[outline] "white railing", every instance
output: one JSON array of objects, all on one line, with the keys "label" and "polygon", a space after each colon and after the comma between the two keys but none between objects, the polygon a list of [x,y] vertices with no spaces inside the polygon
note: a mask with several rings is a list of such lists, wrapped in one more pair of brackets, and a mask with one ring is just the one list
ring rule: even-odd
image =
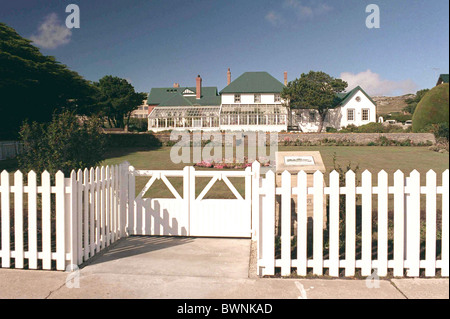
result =
[{"label": "white railing", "polygon": [[[329,176],[329,187],[324,186],[324,175],[320,172],[314,173],[314,183],[312,187],[307,187],[307,174],[301,171],[297,176],[297,187],[291,187],[291,173],[283,172],[281,187],[276,187],[275,174],[270,170],[254,189],[260,194],[253,194],[254,199],[261,196],[262,204],[259,211],[258,258],[259,275],[275,275],[275,268],[281,268],[281,276],[291,275],[293,269],[299,276],[306,276],[311,268],[314,275],[323,275],[326,268],[330,277],[338,277],[341,269],[345,269],[344,276],[354,276],[356,269],[361,269],[361,276],[370,276],[376,268],[378,276],[385,277],[392,268],[394,276],[403,276],[406,269],[406,276],[417,277],[424,267],[426,277],[435,276],[437,268],[441,270],[441,276],[449,277],[449,173],[447,169],[442,176],[442,185],[438,186],[436,172],[430,171],[426,174],[426,185],[420,186],[420,174],[414,170],[407,179],[400,170],[393,175],[393,186],[388,186],[388,174],[382,170],[378,175],[377,185],[372,185],[372,174],[366,171],[362,174],[362,185],[357,187],[355,173],[349,170],[345,177],[345,186],[340,186],[339,175],[335,170]],[[276,245],[275,220],[277,195],[281,196],[279,202],[281,206],[280,222],[281,230],[279,237],[281,244]],[[313,217],[312,236],[308,236],[307,201],[308,194],[313,196]],[[293,238],[291,230],[291,197],[297,197],[296,214],[297,236]],[[357,220],[356,199],[361,196],[361,206],[360,234],[356,233]],[[441,229],[437,228],[437,196],[441,196],[442,206]],[[425,223],[421,226],[420,208],[421,197],[426,200]],[[324,204],[329,201],[329,220],[325,223],[329,226],[324,232]],[[374,215],[373,200],[375,196],[377,200],[377,228],[375,234],[373,227]],[[389,199],[392,201],[393,219],[389,218]],[[426,230],[425,241],[421,243],[421,227]],[[340,216],[340,199],[345,205],[344,214]],[[345,234],[340,234],[340,223],[345,225]],[[425,258],[421,257],[421,244],[425,246]],[[361,242],[358,254],[362,256],[357,260],[357,242]],[[440,258],[436,258],[438,247],[440,251]],[[275,252],[281,249],[278,259]],[[312,253],[312,259],[308,254],[308,248]],[[389,249],[389,240],[394,249]],[[436,235],[440,232],[440,242]],[[393,229],[388,225],[393,222]]]},{"label": "white railing", "polygon": [[[18,171],[14,174],[13,183],[10,183],[10,174],[5,171],[1,173],[0,193],[1,191],[0,264],[2,268],[10,268],[23,269],[66,270],[68,266],[73,269],[74,265],[81,264],[124,235],[125,226],[123,217],[126,210],[126,200],[121,196],[126,196],[126,192],[119,193],[119,186],[128,184],[123,182],[128,174],[128,163],[117,166],[98,167],[76,172],[72,171],[69,178],[65,178],[63,173],[59,172],[54,175],[54,181],[52,186],[52,176],[46,171],[40,177],[32,171],[27,174],[25,183],[23,173]],[[38,186],[38,176],[41,180]]]}]

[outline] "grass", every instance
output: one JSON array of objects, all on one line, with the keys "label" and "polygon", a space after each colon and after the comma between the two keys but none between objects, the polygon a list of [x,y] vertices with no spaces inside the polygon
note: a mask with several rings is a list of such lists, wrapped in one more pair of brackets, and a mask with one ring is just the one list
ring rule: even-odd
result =
[{"label": "grass", "polygon": [[[338,163],[343,166],[350,162],[355,166],[359,164],[361,174],[366,169],[373,173],[373,183],[377,183],[377,173],[384,169],[389,175],[391,184],[393,180],[393,173],[400,169],[407,175],[416,168],[421,174],[421,182],[425,183],[426,179],[425,174],[432,168],[438,175],[438,184],[441,183],[442,172],[449,168],[449,155],[431,151],[426,147],[399,147],[391,146],[387,147],[351,146],[342,146],[338,147],[326,146],[309,147],[279,146],[279,151],[320,151],[328,172],[333,171],[333,154],[336,153]],[[193,165],[194,163],[173,164],[170,158],[170,147],[163,147],[155,150],[133,149],[117,149],[110,152],[107,159],[101,164],[106,165],[113,165],[127,161],[137,169],[158,170],[181,170],[187,165]],[[219,185],[215,185],[206,198],[235,198],[222,181]],[[145,197],[173,198],[171,194],[160,180]],[[179,193],[182,192],[182,178],[171,178],[170,180]],[[136,191],[139,192],[149,178],[136,178]],[[239,179],[234,183],[238,191],[243,195],[244,187],[243,179]],[[198,179],[197,184],[197,195],[200,188],[206,186],[208,179]]]}]

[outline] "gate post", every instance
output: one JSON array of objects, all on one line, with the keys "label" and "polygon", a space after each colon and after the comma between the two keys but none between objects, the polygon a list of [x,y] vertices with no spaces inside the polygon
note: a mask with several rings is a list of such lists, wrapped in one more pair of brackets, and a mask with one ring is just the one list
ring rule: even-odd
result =
[{"label": "gate post", "polygon": [[252,180],[251,184],[252,190],[251,202],[252,218],[252,240],[257,240],[259,232],[259,224],[260,204],[259,206],[260,200],[260,169],[261,165],[258,161],[254,161],[252,165]]}]

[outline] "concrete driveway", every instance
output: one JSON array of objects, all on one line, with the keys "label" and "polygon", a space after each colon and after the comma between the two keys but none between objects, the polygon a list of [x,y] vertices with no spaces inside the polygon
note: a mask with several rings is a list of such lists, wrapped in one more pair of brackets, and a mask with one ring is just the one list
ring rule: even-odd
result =
[{"label": "concrete driveway", "polygon": [[378,289],[368,288],[365,280],[335,279],[264,279],[255,277],[249,269],[254,271],[254,267],[250,267],[251,241],[244,239],[183,238],[154,237],[128,237],[119,241],[81,267],[80,271],[70,274],[62,272],[0,269],[0,298],[40,298],[59,299],[68,298],[97,299],[101,298],[196,299],[362,299],[449,298],[448,291],[449,283],[448,279],[404,279],[380,280]]}]

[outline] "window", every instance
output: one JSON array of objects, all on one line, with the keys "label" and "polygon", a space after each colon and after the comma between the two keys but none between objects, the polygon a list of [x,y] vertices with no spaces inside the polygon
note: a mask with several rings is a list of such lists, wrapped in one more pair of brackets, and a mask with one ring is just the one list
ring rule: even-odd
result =
[{"label": "window", "polygon": [[281,102],[281,95],[279,94],[275,94],[274,98],[274,102],[277,103],[277,102]]},{"label": "window", "polygon": [[255,94],[254,97],[254,103],[261,103],[261,94]]},{"label": "window", "polygon": [[362,112],[362,121],[369,121],[369,117],[370,111],[369,109],[363,109]]},{"label": "window", "polygon": [[354,115],[355,111],[354,109],[348,109],[347,112],[347,120],[350,121],[354,121],[355,119]]},{"label": "window", "polygon": [[235,94],[234,101],[234,103],[241,103],[241,95],[239,94]]}]

